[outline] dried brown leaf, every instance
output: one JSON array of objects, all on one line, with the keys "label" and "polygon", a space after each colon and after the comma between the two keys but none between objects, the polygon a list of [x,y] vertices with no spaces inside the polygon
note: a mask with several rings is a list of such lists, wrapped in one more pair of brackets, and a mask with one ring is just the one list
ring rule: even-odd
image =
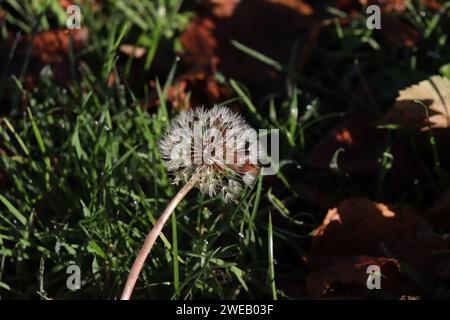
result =
[{"label": "dried brown leaf", "polygon": [[[344,287],[348,288],[347,294],[351,293],[353,296],[356,291],[367,291],[366,281],[368,277],[367,268],[372,265],[376,265],[380,267],[381,274],[384,275],[382,288],[385,290],[392,290],[400,282],[404,283],[405,279],[401,272],[400,266],[397,260],[383,257],[377,257],[362,255],[357,255],[353,256],[337,256],[328,257],[320,261],[320,265],[315,266],[314,271],[307,276],[306,283],[307,291],[310,296],[317,298],[326,296],[337,292],[336,287]],[[359,292],[357,296],[363,296]]]},{"label": "dried brown leaf", "polygon": [[[353,284],[361,288],[361,279],[367,279],[366,267],[371,260],[389,263],[391,273],[390,277],[383,278],[382,282],[394,294],[415,294],[421,290],[418,284],[407,277],[412,276],[399,268],[392,268],[395,261],[390,260],[384,248],[386,248],[395,255],[395,260],[404,262],[414,270],[425,283],[430,282],[436,266],[432,254],[434,250],[446,249],[447,244],[440,239],[432,235],[432,229],[425,219],[419,216],[407,208],[376,203],[364,198],[353,198],[341,202],[336,208],[329,210],[321,226],[316,229],[313,237],[311,249],[312,280],[308,280],[310,292],[314,295],[320,294],[326,289],[327,293],[333,285],[344,284]],[[360,261],[364,258],[369,262],[356,265],[354,261]]]},{"label": "dried brown leaf", "polygon": [[[400,92],[393,107],[387,111],[380,124],[396,124],[406,128],[419,128],[423,131],[427,131],[430,125],[433,128],[450,128],[450,80],[441,76],[435,75],[426,80],[420,82],[401,91]],[[429,118],[427,118],[427,112],[424,106],[415,100],[420,100],[428,108]]]},{"label": "dried brown leaf", "polygon": [[444,194],[440,196],[426,212],[425,214],[428,219],[435,225],[446,232],[450,232],[450,188]]},{"label": "dried brown leaf", "polygon": [[182,61],[195,70],[202,70],[213,73],[219,71],[228,77],[236,79],[255,89],[268,88],[281,83],[281,79],[273,68],[242,52],[231,44],[231,40],[235,40],[278,61],[288,61],[295,42],[299,43],[301,52],[311,29],[316,24],[317,20],[314,16],[312,7],[302,0],[265,0],[225,1],[210,0],[204,2],[191,24],[181,37],[181,42],[183,46]]}]

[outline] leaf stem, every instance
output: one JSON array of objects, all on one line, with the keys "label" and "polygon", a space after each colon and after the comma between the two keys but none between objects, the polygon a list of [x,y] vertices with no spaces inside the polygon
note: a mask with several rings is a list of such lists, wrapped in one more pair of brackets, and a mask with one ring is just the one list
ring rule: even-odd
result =
[{"label": "leaf stem", "polygon": [[168,219],[179,203],[194,186],[198,179],[198,174],[194,174],[191,178],[178,192],[169,203],[147,236],[142,247],[133,264],[121,296],[121,300],[129,300],[130,298],[137,280],[144,263],[161,231]]}]

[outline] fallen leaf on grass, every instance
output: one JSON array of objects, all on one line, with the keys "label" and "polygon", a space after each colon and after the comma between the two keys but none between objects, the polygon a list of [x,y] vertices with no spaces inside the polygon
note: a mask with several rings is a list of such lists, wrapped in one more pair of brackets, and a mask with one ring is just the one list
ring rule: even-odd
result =
[{"label": "fallen leaf on grass", "polygon": [[378,129],[366,116],[359,114],[350,114],[339,122],[327,133],[321,139],[312,150],[308,157],[308,163],[314,167],[331,170],[331,165],[337,165],[339,171],[351,174],[353,179],[360,178],[361,185],[365,185],[369,189],[374,187],[373,181],[377,181],[379,174],[383,168],[382,160],[384,159],[389,162],[390,167],[385,178],[386,192],[394,192],[415,186],[413,182],[424,179],[425,173],[409,143],[400,140],[391,145],[387,130]]},{"label": "fallen leaf on grass", "polygon": [[[399,94],[394,105],[385,115],[380,124],[395,124],[408,129],[418,128],[423,131],[427,131],[431,125],[432,128],[450,128],[450,80],[441,76],[435,75],[426,80],[402,90]],[[416,102],[420,100],[423,104]]]},{"label": "fallen leaf on grass", "polygon": [[[32,35],[26,35],[16,40],[11,34],[6,44],[0,44],[0,74],[4,74],[8,79],[13,75],[18,77],[22,74],[25,61],[29,58],[29,62],[27,66],[26,72],[23,76],[23,87],[28,91],[32,91],[39,82],[41,72],[45,67],[54,82],[59,85],[68,87],[74,79],[69,78],[74,75],[71,72],[69,58],[69,43],[71,43],[74,52],[83,48],[87,45],[89,38],[89,31],[85,28],[77,30],[54,30],[42,32]],[[10,99],[11,95],[9,86],[5,86],[2,98],[6,100]],[[10,62],[8,57],[11,53],[12,44],[16,41],[18,44]],[[24,95],[21,96],[22,105],[27,105],[27,97]]]},{"label": "fallen leaf on grass", "polygon": [[214,72],[219,71],[227,77],[234,78],[252,88],[267,88],[275,85],[282,80],[272,68],[236,48],[230,43],[234,40],[277,61],[288,61],[295,42],[299,43],[301,53],[302,47],[308,37],[308,33],[317,20],[313,14],[313,8],[304,1],[296,0],[274,0],[218,1],[208,0],[197,10],[197,15],[180,39],[185,51],[182,55],[183,59],[191,68]]},{"label": "fallen leaf on grass", "polygon": [[401,268],[397,260],[383,257],[377,257],[362,255],[345,257],[329,257],[320,261],[320,264],[317,264],[313,272],[309,274],[306,280],[306,285],[309,295],[316,298],[326,296],[330,294],[336,293],[336,286],[345,287],[349,290],[345,293],[361,297],[361,294],[356,291],[355,287],[361,290],[367,289],[366,282],[368,277],[367,268],[372,265],[376,265],[380,267],[380,271],[383,276],[382,282],[384,290],[392,290],[397,283],[406,281],[402,275]]},{"label": "fallen leaf on grass", "polygon": [[60,5],[65,9],[66,9],[70,6],[74,4],[74,2],[70,0],[59,0]]},{"label": "fallen leaf on grass", "polygon": [[382,28],[380,32],[376,33],[379,37],[381,42],[391,49],[395,48],[401,45],[411,48],[415,48],[419,45],[421,38],[420,32],[411,24],[397,16],[384,16],[382,22]]},{"label": "fallen leaf on grass", "polygon": [[[54,30],[37,33],[35,36],[29,35],[25,35],[18,43],[11,68],[8,72],[12,74],[20,75],[21,69],[31,47],[31,57],[29,66],[25,80],[28,89],[31,89],[33,85],[37,82],[40,72],[44,66],[49,65],[56,82],[60,84],[67,85],[71,79],[67,77],[71,74],[69,69],[70,63],[68,61],[70,42],[74,51],[82,49],[87,45],[89,38],[89,31],[85,28],[77,30]],[[8,42],[13,43],[12,36]]]},{"label": "fallen leaf on grass", "polygon": [[57,64],[62,63],[66,59],[69,52],[69,42],[72,41],[72,46],[74,50],[81,49],[87,45],[89,37],[89,32],[87,28],[81,28],[83,29],[63,30],[57,30],[47,31],[36,34],[36,36],[28,35],[24,36],[18,47],[18,53],[23,55],[27,53],[29,46],[32,45],[32,56],[38,60],[43,64]]},{"label": "fallen leaf on grass", "polygon": [[209,9],[213,16],[214,16],[222,18],[232,16],[236,7],[241,1],[242,0],[208,0],[210,1],[205,1],[205,7]]},{"label": "fallen leaf on grass", "polygon": [[[220,101],[224,101],[232,97],[231,89],[217,81],[212,74],[205,71],[196,71],[186,73],[177,78],[169,88],[167,94],[167,100],[172,107],[179,109],[189,108],[193,106],[202,105],[212,105]],[[159,101],[156,96],[150,98],[152,102],[150,106],[158,105]],[[153,89],[156,87],[155,83],[151,80],[150,85]]]},{"label": "fallen leaf on grass", "polygon": [[[351,173],[362,174],[375,171],[379,169],[379,164],[378,160],[387,146],[386,132],[377,129],[365,116],[359,115],[349,115],[340,122],[325,135],[314,148],[311,153],[309,159],[309,163],[314,166],[321,168],[329,168],[334,156],[337,156],[337,166],[342,169]],[[335,154],[340,150],[343,150],[337,155]]]},{"label": "fallen leaf on grass", "polygon": [[[380,6],[382,12],[387,13],[402,13],[406,11],[407,7],[407,0],[337,0],[335,6],[341,10],[350,11],[360,11],[362,8],[362,6],[376,5]],[[422,0],[421,2],[429,9],[436,10],[440,9],[442,6],[441,4],[433,0]]]},{"label": "fallen leaf on grass", "polygon": [[433,225],[445,232],[450,233],[450,188],[444,194],[439,197],[425,213],[425,215]]},{"label": "fallen leaf on grass", "polygon": [[[379,6],[383,15],[381,20],[382,26],[381,30],[374,30],[376,39],[387,48],[392,50],[400,46],[404,46],[412,48],[417,47],[419,44],[421,39],[420,32],[406,19],[399,14],[404,14],[407,10],[407,2],[403,0],[338,0],[336,3],[336,7],[341,10],[348,12],[353,16],[357,16],[362,14],[367,16],[367,13],[363,11],[363,7],[374,5]],[[441,4],[431,0],[421,2],[430,10],[435,11],[441,9]]]},{"label": "fallen leaf on grass", "polygon": [[[402,268],[402,263],[406,263],[419,276],[420,280],[427,284],[432,280],[435,264],[432,254],[433,250],[445,249],[447,244],[431,234],[432,229],[425,219],[419,216],[407,208],[376,203],[364,198],[353,198],[341,202],[336,208],[329,210],[321,225],[314,232],[311,248],[311,264],[313,271],[307,278],[308,290],[312,296],[319,296],[343,285],[350,285],[362,295],[367,297],[368,291],[366,285],[367,276],[365,266],[372,264],[384,266],[386,274],[382,281],[393,295],[399,296],[403,294],[416,294],[422,290],[418,283],[412,281],[413,275],[410,270]],[[396,256],[388,257],[385,248]]]}]

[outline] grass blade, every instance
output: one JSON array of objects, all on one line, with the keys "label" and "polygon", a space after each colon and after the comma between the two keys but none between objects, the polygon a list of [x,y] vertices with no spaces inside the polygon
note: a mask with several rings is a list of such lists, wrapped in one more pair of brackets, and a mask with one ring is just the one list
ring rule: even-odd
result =
[{"label": "grass blade", "polygon": [[273,300],[277,300],[277,293],[275,281],[274,261],[273,256],[273,237],[272,220],[271,213],[269,213],[268,228],[268,260],[269,268],[268,272],[269,276],[269,282]]},{"label": "grass blade", "polygon": [[26,217],[16,209],[14,205],[7,199],[2,195],[0,193],[0,200],[9,210],[21,224],[26,225],[27,221]]}]

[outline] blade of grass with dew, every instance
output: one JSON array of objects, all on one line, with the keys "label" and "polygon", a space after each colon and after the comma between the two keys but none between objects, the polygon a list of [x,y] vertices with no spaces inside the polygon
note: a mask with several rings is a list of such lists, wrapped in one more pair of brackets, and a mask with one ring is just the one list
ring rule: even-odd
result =
[{"label": "blade of grass with dew", "polygon": [[51,189],[50,188],[50,174],[53,170],[51,163],[50,158],[47,154],[46,148],[39,129],[36,123],[32,113],[30,107],[28,107],[27,110],[32,126],[33,131],[40,150],[42,154],[44,157],[44,161],[46,169],[45,178],[47,190]]},{"label": "blade of grass with dew", "polygon": [[22,149],[26,156],[29,156],[29,151],[19,134],[16,131],[12,125],[7,118],[2,118],[3,121],[14,136],[17,141]]},{"label": "blade of grass with dew", "polygon": [[171,215],[172,233],[172,241],[173,263],[173,273],[174,295],[175,299],[178,299],[180,295],[179,271],[179,263],[178,258],[179,260],[178,249],[178,236],[177,225],[176,212],[175,212]]},{"label": "blade of grass with dew", "polygon": [[273,238],[272,219],[271,212],[269,212],[268,227],[268,262],[269,268],[268,272],[269,276],[269,282],[273,300],[277,300],[277,293],[275,281],[274,257],[273,254]]},{"label": "blade of grass with dew", "polygon": [[0,193],[0,200],[8,209],[11,213],[21,224],[26,225],[27,222],[27,218],[6,198],[2,195]]}]

